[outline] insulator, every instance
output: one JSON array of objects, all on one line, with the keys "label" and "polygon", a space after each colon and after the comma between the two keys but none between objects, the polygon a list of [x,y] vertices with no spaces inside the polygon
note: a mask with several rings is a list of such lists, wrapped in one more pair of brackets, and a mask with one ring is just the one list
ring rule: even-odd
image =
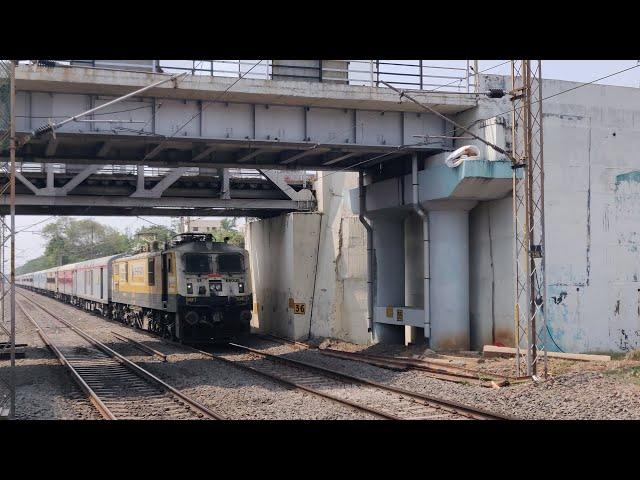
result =
[{"label": "insulator", "polygon": [[43,125],[34,130],[32,134],[35,138],[36,137],[40,136],[49,131],[52,130],[52,125],[48,124],[47,125]]},{"label": "insulator", "polygon": [[505,91],[502,89],[490,89],[488,90],[490,91],[485,94],[490,98],[501,98],[505,96]]}]

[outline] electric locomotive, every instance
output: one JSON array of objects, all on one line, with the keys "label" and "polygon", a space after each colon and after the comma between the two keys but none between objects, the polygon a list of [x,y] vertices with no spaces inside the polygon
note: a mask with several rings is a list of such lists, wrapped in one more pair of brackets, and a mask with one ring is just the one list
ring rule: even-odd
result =
[{"label": "electric locomotive", "polygon": [[18,276],[16,280],[18,285],[138,328],[145,329],[169,338],[185,342],[207,342],[226,341],[238,334],[249,333],[253,302],[248,251],[224,242],[214,242],[211,234],[185,233],[174,236],[167,245],[154,241],[135,253],[117,255],[84,261]]},{"label": "electric locomotive", "polygon": [[112,269],[111,317],[136,327],[147,329],[163,336],[186,342],[205,342],[226,341],[237,333],[249,333],[253,300],[249,270],[249,258],[247,250],[222,242],[214,242],[211,234],[183,233],[173,237],[165,249],[158,249],[158,242],[154,242],[143,252],[114,259]]}]

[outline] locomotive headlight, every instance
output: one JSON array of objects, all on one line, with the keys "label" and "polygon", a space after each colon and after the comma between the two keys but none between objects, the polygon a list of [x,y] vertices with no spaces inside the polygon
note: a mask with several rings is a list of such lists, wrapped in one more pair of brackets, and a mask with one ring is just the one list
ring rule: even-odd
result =
[{"label": "locomotive headlight", "polygon": [[215,282],[214,285],[215,290],[219,292],[223,291],[222,290],[222,283],[220,282]]},{"label": "locomotive headlight", "polygon": [[187,294],[193,294],[193,284],[191,283],[187,283]]},{"label": "locomotive headlight", "polygon": [[238,292],[240,293],[244,293],[245,289],[244,283],[243,282],[239,282],[238,285]]}]

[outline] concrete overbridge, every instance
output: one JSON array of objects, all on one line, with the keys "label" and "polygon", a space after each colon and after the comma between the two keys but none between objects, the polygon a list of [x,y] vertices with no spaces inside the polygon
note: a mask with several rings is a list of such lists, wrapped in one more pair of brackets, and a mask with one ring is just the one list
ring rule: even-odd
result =
[{"label": "concrete overbridge", "polygon": [[[17,213],[92,214],[123,214],[184,215],[187,209],[198,215],[240,215],[264,217],[279,213],[314,209],[314,199],[310,191],[282,180],[282,171],[337,170],[354,171],[410,159],[416,153],[421,159],[451,149],[451,139],[444,138],[449,127],[443,120],[412,103],[400,100],[391,89],[351,85],[346,81],[314,82],[290,80],[265,79],[188,75],[96,112],[23,144],[22,140],[37,128],[73,116],[165,78],[167,74],[118,67],[117,63],[107,68],[74,65],[42,66],[35,63],[16,67],[16,97],[19,175],[16,201]],[[452,93],[417,91],[414,96],[442,113],[456,114],[476,106],[476,97]],[[233,177],[230,169],[254,169],[262,174],[263,180],[244,181]],[[8,160],[8,151],[0,153],[2,162]],[[149,172],[165,168],[163,176]],[[426,143],[424,132],[433,136]]]},{"label": "concrete overbridge", "polygon": [[[220,61],[188,61],[186,75],[80,119],[21,145],[18,151],[17,213],[88,215],[244,215],[264,218],[248,223],[245,236],[251,259],[255,325],[262,331],[301,340],[311,336],[340,338],[360,343],[428,340],[430,348],[464,350],[496,343],[514,346],[514,226],[512,188],[517,171],[504,153],[513,150],[512,124],[511,79],[500,75],[477,75],[474,91],[444,91],[456,79],[444,78],[440,88],[422,74],[423,61],[412,61],[421,68],[419,77],[412,77],[396,60],[386,64],[396,69],[396,87],[410,89],[416,104],[384,85],[392,74],[381,71],[383,61],[368,61],[355,72],[352,61],[274,61],[244,77],[255,60],[233,65],[222,75]],[[637,231],[640,194],[637,157],[629,154],[639,133],[630,120],[640,115],[640,92],[633,88],[544,80],[545,237],[545,320],[554,345],[568,351],[639,349]],[[21,65],[17,68],[17,126],[19,141],[41,126],[58,122],[165,79],[182,70],[152,61],[75,61],[66,66],[52,63]],[[318,171],[313,193],[302,179],[286,178],[296,171]],[[436,110],[469,130],[464,133],[423,106]],[[8,151],[0,151],[0,162],[8,161]],[[7,213],[8,195],[0,207]]]}]

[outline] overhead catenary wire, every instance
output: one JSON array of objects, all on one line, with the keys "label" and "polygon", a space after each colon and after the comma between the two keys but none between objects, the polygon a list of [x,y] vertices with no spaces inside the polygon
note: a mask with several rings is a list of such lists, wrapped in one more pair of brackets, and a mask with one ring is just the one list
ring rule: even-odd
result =
[{"label": "overhead catenary wire", "polygon": [[[570,92],[594,83],[634,69],[640,66],[640,63],[632,66],[575,86],[560,92],[549,95],[540,100],[545,100],[551,98]],[[392,154],[405,150],[413,146],[424,144],[423,142],[410,145],[401,145],[398,149],[370,158],[361,161],[334,171],[322,176],[327,177],[333,174],[352,169],[365,163],[371,162]],[[462,128],[467,129],[471,127],[476,123],[488,120],[497,116],[508,114],[514,110],[510,110],[496,114],[486,118],[476,120],[470,124]],[[151,105],[128,109],[117,112],[95,113],[94,115],[121,113],[151,107]],[[221,97],[240,80],[245,77],[241,76],[226,89],[213,103],[219,101]],[[179,128],[182,129],[202,112],[198,112]],[[508,62],[504,62],[483,70],[477,73],[482,73],[492,69],[503,65]],[[261,62],[261,61],[259,61],[244,74],[246,75]],[[43,222],[49,219],[46,219],[24,228],[26,229]],[[450,133],[455,135],[457,128],[454,128]],[[349,130],[359,127],[355,125],[349,128]],[[91,208],[90,205],[83,214]],[[365,122],[361,122],[360,126],[364,125]],[[316,147],[320,144],[316,142]],[[19,233],[23,230],[16,232]]]},{"label": "overhead catenary wire", "polygon": [[[314,143],[308,150],[312,150],[319,147],[324,142],[343,134],[347,132],[350,133],[360,127],[364,127],[369,122],[365,121],[361,121],[351,126],[336,133],[333,133],[325,138]],[[418,90],[419,93],[429,93],[437,91],[439,89],[450,85],[459,80],[455,80],[455,81],[441,86],[431,90],[423,91]],[[510,62],[511,61],[507,61],[499,64],[494,65],[477,73],[483,73],[496,68]],[[379,112],[381,114],[387,113],[392,110],[387,109]],[[474,75],[469,75],[461,80],[463,80],[468,78]],[[385,83],[384,81],[379,83]]]},{"label": "overhead catenary wire", "polygon": [[[161,146],[172,138],[173,138],[183,129],[196,118],[203,114],[205,110],[213,104],[219,102],[222,97],[234,86],[260,64],[264,60],[260,60],[240,76],[213,100],[208,102],[204,106],[185,122],[180,126],[168,137],[164,137],[158,146]],[[145,161],[149,156],[149,152],[141,161],[136,164],[137,165]]]},{"label": "overhead catenary wire", "polygon": [[[540,100],[541,101],[564,94],[613,76],[620,74],[638,67],[640,67],[640,63],[625,69],[620,70],[599,78],[590,81],[586,83],[580,84],[560,92],[547,96]],[[412,146],[416,146],[424,143],[423,142],[412,145],[404,145],[398,148],[397,150],[385,153],[372,158],[369,158],[355,164],[344,167],[322,176],[324,178],[340,172],[354,168],[365,163],[371,162],[406,149]],[[471,127],[475,124],[484,121],[489,120],[498,116],[511,113],[513,109],[502,113],[496,114],[486,118],[476,120],[465,127],[465,130]],[[452,131],[445,132],[444,136],[455,135],[456,133],[456,127]],[[537,101],[531,103],[537,103]],[[498,66],[497,64],[494,68]]]},{"label": "overhead catenary wire", "polygon": [[157,87],[172,80],[177,85],[177,80],[186,75],[186,73],[181,74],[177,74],[151,84],[114,99],[108,102],[67,118],[59,122],[53,123],[50,122],[34,129],[33,131],[21,140],[21,146],[23,146],[30,141],[33,137],[37,137],[50,132],[55,134],[55,130],[60,128],[69,122],[76,121],[80,118],[94,113],[95,112],[142,93],[152,88]]},{"label": "overhead catenary wire", "polygon": [[[204,107],[185,122],[175,131],[169,137],[164,137],[160,144],[161,145],[168,141],[176,135],[192,121],[200,115],[211,105],[220,101],[225,94],[254,69],[264,60],[260,60],[254,64],[254,65],[241,75],[213,100],[205,105]],[[149,154],[147,154],[143,159],[132,164],[134,166],[138,166],[148,158]],[[89,205],[78,215],[84,215],[93,207]],[[97,198],[104,198],[105,195],[102,195]],[[256,206],[260,204],[260,202],[256,202]],[[186,74],[179,74],[180,77]],[[178,78],[174,74],[172,77]]]},{"label": "overhead catenary wire", "polygon": [[[204,112],[204,110],[214,103],[218,102],[222,96],[228,92],[232,87],[258,66],[263,60],[260,60],[244,73],[220,94],[218,98],[214,99],[211,103],[207,103],[201,110],[197,112],[177,129],[173,134],[168,137],[166,137],[160,142],[159,146],[173,138],[192,121]],[[362,122],[344,130],[349,131],[358,128],[358,126],[363,127],[366,122]],[[506,62],[504,62],[482,70],[483,73],[502,65]],[[372,159],[368,159],[365,161],[360,162],[355,165],[350,166],[350,168],[376,159],[375,157]],[[135,167],[147,159],[150,153],[148,153],[141,161],[134,164]],[[323,141],[318,141],[310,149],[317,148]],[[150,108],[150,106],[138,107],[130,110],[134,110],[142,108]],[[446,84],[430,91],[435,91],[440,88],[447,86]],[[141,134],[144,127],[140,131],[130,130]],[[118,112],[107,112],[106,114],[112,114]],[[385,82],[381,82],[388,86],[390,85]],[[476,75],[482,73],[478,72],[473,74]],[[464,78],[468,78],[472,75],[469,75]],[[128,110],[124,110],[120,112],[126,112]],[[100,115],[97,113],[93,115]],[[150,122],[147,122],[146,126]],[[122,130],[126,130],[123,127]],[[200,63],[202,63],[201,59]]]},{"label": "overhead catenary wire", "polygon": [[142,217],[143,216],[136,215],[136,218],[140,219],[153,225],[156,226],[164,228],[170,228],[165,225],[163,225],[159,224],[147,219]]},{"label": "overhead catenary wire", "polygon": [[490,67],[479,71],[472,74],[470,74],[465,77],[461,79],[457,79],[453,81],[443,85],[439,86],[434,89],[425,92],[428,93],[434,92],[440,89],[454,84],[454,83],[466,80],[473,76],[476,76],[480,74],[494,69],[507,64],[510,63],[510,59],[499,64],[494,65]]},{"label": "overhead catenary wire", "polygon": [[431,107],[415,99],[411,96],[407,94],[405,90],[400,90],[386,82],[381,82],[400,94],[400,98],[405,97],[417,105],[448,122],[461,129],[466,133],[470,135],[475,139],[481,142],[500,153],[511,158],[511,155],[507,151],[496,145],[477,135],[455,121]]},{"label": "overhead catenary wire", "polygon": [[[552,94],[537,100],[532,101],[531,104],[533,105],[542,101],[559,96],[586,86],[591,85],[602,80],[621,74],[634,69],[640,67],[640,63],[632,66],[595,79],[585,83],[581,83],[565,90]],[[467,129],[478,123],[489,120],[502,115],[507,115],[513,112],[524,108],[524,106],[520,106],[520,107],[492,115],[492,116],[475,120],[464,128]],[[455,135],[456,131],[456,127],[454,129],[445,133],[445,135]]]}]

